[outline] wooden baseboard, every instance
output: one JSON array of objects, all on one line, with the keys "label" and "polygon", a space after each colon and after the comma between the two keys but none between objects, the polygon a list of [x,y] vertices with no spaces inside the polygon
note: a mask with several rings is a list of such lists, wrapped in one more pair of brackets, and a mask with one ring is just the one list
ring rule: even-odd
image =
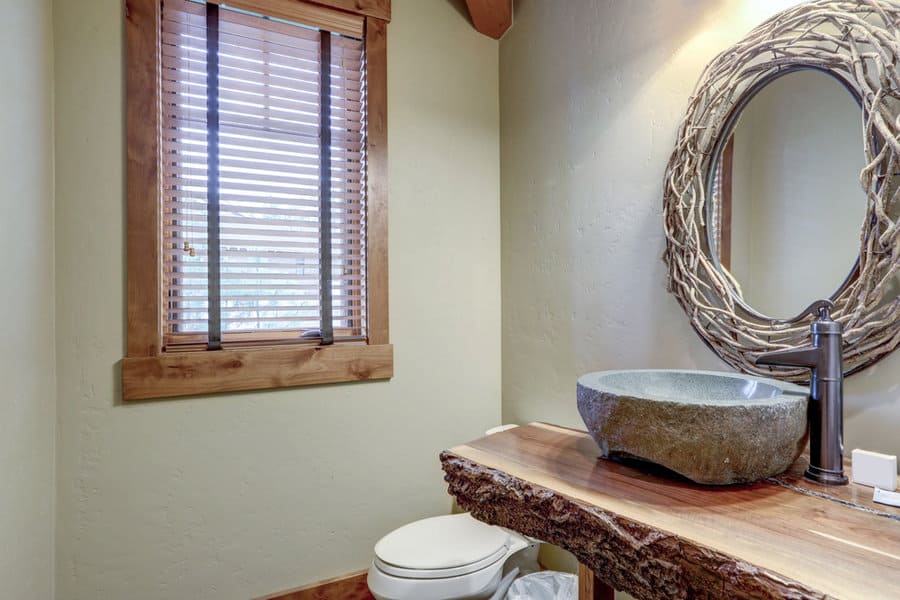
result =
[{"label": "wooden baseboard", "polygon": [[[367,571],[362,571],[345,576],[322,581],[314,584],[265,596],[255,600],[375,600],[366,584]],[[614,600],[614,591],[599,579],[595,578],[592,572],[583,565],[579,565],[579,600]]]},{"label": "wooden baseboard", "polygon": [[323,581],[307,586],[277,593],[263,597],[256,600],[375,600],[370,592],[366,583],[367,571],[362,571],[345,576]]}]

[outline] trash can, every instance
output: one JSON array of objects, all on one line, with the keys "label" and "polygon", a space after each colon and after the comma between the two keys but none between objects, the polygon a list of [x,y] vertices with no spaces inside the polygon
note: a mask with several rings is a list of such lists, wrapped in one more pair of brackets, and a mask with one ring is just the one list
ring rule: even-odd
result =
[{"label": "trash can", "polygon": [[507,591],[505,600],[578,600],[578,577],[572,574],[554,571],[542,571],[529,574],[515,580]]}]

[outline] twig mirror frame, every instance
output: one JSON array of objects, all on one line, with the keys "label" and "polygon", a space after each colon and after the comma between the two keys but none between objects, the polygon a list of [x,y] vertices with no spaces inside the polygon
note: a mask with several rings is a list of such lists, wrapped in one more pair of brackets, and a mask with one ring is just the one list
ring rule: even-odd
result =
[{"label": "twig mirror frame", "polygon": [[866,216],[861,228],[858,266],[831,298],[836,308],[831,315],[844,326],[844,373],[852,374],[880,360],[900,345],[900,296],[895,289],[900,271],[900,138],[900,5],[887,0],[819,0],[792,7],[763,22],[738,43],[715,58],[704,71],[690,99],[666,173],[664,188],[664,224],[667,243],[663,259],[668,266],[668,285],[704,342],[727,363],[740,371],[800,382],[809,379],[808,369],[772,369],[755,365],[756,356],[764,352],[809,344],[810,315],[778,320],[761,315],[745,304],[735,290],[739,287],[711,254],[707,232],[707,179],[717,160],[717,153],[747,95],[789,71],[814,68],[840,80],[861,104],[862,141],[866,162],[859,181],[867,199]]}]

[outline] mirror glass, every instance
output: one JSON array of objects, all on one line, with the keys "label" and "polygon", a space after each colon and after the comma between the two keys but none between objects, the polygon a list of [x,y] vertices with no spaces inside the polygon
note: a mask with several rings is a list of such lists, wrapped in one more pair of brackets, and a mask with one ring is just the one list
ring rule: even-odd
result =
[{"label": "mirror glass", "polygon": [[791,318],[816,299],[832,297],[855,270],[859,252],[861,227],[866,213],[866,198],[858,179],[865,164],[859,103],[838,80],[820,71],[793,71],[766,84],[744,107],[714,166],[710,183],[712,194],[708,209],[710,249],[734,281],[735,292],[756,312],[777,319]]}]

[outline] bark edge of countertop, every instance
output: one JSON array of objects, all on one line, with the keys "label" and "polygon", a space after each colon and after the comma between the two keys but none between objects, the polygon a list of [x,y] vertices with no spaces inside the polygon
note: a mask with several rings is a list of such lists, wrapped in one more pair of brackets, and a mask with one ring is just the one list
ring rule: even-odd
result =
[{"label": "bark edge of countertop", "polygon": [[617,590],[627,592],[639,600],[678,599],[705,600],[719,599],[752,600],[772,598],[789,598],[797,600],[826,600],[832,597],[782,575],[741,560],[674,534],[622,516],[496,469],[485,466],[449,451],[443,451],[440,458],[449,490],[461,507],[483,522],[508,528],[558,546],[570,552],[600,579]]}]

